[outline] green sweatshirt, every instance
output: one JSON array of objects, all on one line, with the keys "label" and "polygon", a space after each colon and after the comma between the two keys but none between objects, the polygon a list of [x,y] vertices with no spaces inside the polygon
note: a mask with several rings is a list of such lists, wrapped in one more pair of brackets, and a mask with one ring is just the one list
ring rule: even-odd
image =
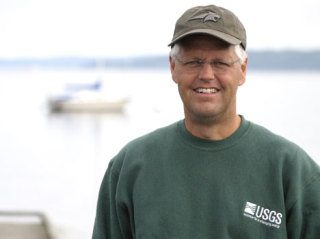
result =
[{"label": "green sweatshirt", "polygon": [[92,239],[127,239],[131,238],[142,239],[243,239],[299,239],[320,239],[320,170],[318,165],[298,146],[272,133],[264,128],[242,118],[241,126],[232,136],[220,141],[210,141],[195,137],[186,130],[183,120],[132,141],[127,145],[111,160],[100,189],[93,235]]}]

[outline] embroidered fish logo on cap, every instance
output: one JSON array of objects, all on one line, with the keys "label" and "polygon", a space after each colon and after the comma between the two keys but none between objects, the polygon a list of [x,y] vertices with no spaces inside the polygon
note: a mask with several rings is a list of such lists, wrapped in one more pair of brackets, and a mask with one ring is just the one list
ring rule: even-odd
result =
[{"label": "embroidered fish logo on cap", "polygon": [[206,12],[208,13],[203,13],[190,18],[189,21],[193,20],[197,20],[202,19],[204,23],[205,22],[210,21],[216,22],[222,17],[214,12]]}]

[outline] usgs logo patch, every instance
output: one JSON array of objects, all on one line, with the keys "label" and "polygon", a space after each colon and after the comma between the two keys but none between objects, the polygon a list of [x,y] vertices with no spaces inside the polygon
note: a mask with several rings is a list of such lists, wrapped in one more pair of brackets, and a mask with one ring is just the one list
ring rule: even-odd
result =
[{"label": "usgs logo patch", "polygon": [[280,213],[274,210],[269,209],[256,204],[250,202],[246,202],[246,203],[243,214],[244,216],[254,220],[267,226],[268,226],[276,228],[280,228],[280,227],[282,220],[282,213]]}]

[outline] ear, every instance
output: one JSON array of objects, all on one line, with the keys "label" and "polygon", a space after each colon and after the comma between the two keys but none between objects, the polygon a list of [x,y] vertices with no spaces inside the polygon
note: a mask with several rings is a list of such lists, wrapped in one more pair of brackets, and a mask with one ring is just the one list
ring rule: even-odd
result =
[{"label": "ear", "polygon": [[170,56],[169,57],[170,68],[172,79],[175,83],[177,83],[176,76],[175,78],[176,72],[176,64],[174,59]]},{"label": "ear", "polygon": [[238,85],[240,86],[244,84],[245,83],[247,70],[248,59],[247,57],[241,65],[241,74],[242,76],[240,80],[239,81]]}]

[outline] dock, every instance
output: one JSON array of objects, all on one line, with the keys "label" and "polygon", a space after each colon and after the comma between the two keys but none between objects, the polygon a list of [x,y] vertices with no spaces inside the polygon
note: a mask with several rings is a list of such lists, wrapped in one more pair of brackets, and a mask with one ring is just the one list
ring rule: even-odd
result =
[{"label": "dock", "polygon": [[53,239],[50,234],[49,228],[48,221],[46,217],[43,213],[39,212],[34,212],[12,211],[0,211],[0,238],[3,239]]}]

